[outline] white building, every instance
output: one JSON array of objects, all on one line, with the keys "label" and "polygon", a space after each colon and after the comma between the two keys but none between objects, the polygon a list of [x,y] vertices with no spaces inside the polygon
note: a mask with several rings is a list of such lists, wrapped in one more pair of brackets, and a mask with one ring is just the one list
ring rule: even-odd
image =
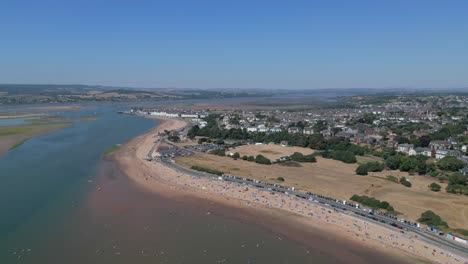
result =
[{"label": "white building", "polygon": [[437,150],[435,154],[435,158],[437,159],[441,159],[447,156],[448,152],[449,151],[443,150]]},{"label": "white building", "polygon": [[269,131],[271,133],[277,133],[282,131],[282,129],[278,127],[272,127],[274,128],[270,128]]},{"label": "white building", "polygon": [[304,127],[303,133],[307,135],[311,135],[314,134],[314,131],[312,127],[306,127],[305,129]]},{"label": "white building", "polygon": [[416,155],[416,152],[414,150],[414,146],[413,144],[409,144],[403,143],[405,144],[399,144],[397,150],[399,152],[401,152],[410,155]]},{"label": "white building", "polygon": [[181,114],[181,117],[184,118],[198,118],[199,117],[198,114]]},{"label": "white building", "polygon": [[259,132],[268,132],[268,129],[265,125],[261,124],[263,125],[258,125],[257,130]]}]

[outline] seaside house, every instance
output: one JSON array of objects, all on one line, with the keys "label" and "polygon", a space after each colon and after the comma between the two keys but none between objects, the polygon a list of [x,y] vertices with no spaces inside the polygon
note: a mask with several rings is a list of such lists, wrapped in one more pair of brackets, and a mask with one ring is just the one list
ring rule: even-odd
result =
[{"label": "seaside house", "polygon": [[308,127],[304,128],[304,129],[303,133],[307,135],[311,135],[314,134],[314,131],[312,127]]},{"label": "seaside house", "polygon": [[399,152],[404,153],[408,155],[415,155],[414,146],[415,145],[411,144],[403,143],[404,144],[399,144],[397,150]]},{"label": "seaside house", "polygon": [[428,148],[418,147],[414,149],[415,153],[415,155],[421,155],[425,156],[430,157],[432,156],[432,152],[431,149]]},{"label": "seaside house", "polygon": [[303,131],[304,130],[300,127],[289,127],[288,129],[288,133],[292,134],[297,133],[302,133]]},{"label": "seaside house", "polygon": [[447,150],[436,150],[435,153],[435,158],[437,159],[441,159],[447,156],[448,152]]},{"label": "seaside house", "polygon": [[430,149],[434,151],[441,150],[445,150],[449,149],[450,145],[451,144],[447,141],[443,140],[433,140],[435,141],[431,141],[429,144]]}]

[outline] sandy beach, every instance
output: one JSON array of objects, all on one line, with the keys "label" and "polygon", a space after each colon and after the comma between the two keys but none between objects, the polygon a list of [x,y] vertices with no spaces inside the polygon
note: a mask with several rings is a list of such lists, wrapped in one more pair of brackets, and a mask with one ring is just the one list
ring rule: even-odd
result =
[{"label": "sandy beach", "polygon": [[[378,262],[389,263],[401,262],[406,263],[425,262],[430,261],[436,263],[468,263],[466,256],[456,255],[443,249],[427,244],[412,233],[401,233],[397,230],[385,227],[335,211],[327,207],[323,207],[316,203],[284,195],[272,194],[267,191],[243,187],[236,184],[223,181],[197,178],[184,174],[157,162],[150,162],[145,160],[148,153],[153,147],[157,134],[165,130],[173,130],[183,127],[187,124],[180,120],[172,119],[168,120],[160,120],[160,125],[150,131],[127,142],[117,151],[111,157],[125,174],[139,186],[149,191],[175,199],[183,199],[194,197],[236,208],[245,209],[246,214],[252,215],[249,219],[257,224],[302,243],[308,244],[307,233],[322,233],[325,240],[332,240],[340,250],[334,249],[340,257],[350,263],[371,263],[358,255],[339,246],[354,245],[367,253],[376,257],[384,255],[389,256],[389,261],[383,260]],[[314,243],[314,247],[324,251],[320,246]]]}]

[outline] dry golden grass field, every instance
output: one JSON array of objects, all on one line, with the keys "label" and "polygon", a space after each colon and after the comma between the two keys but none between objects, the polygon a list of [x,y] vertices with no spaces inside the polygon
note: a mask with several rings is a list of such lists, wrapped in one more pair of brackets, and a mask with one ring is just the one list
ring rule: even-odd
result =
[{"label": "dry golden grass field", "polygon": [[[443,190],[438,193],[430,191],[427,186],[436,180],[428,177],[413,175],[397,171],[384,171],[376,173],[371,173],[367,176],[359,176],[355,174],[356,164],[348,164],[338,161],[317,157],[317,163],[302,163],[298,166],[286,166],[278,164],[270,165],[262,165],[251,162],[207,154],[198,156],[179,158],[175,161],[182,166],[190,167],[194,165],[215,169],[238,176],[253,178],[276,183],[276,178],[282,176],[285,180],[284,184],[320,194],[343,199],[349,199],[353,194],[366,195],[387,201],[406,219],[417,220],[423,211],[432,210],[443,218],[453,228],[461,228],[468,229],[468,197],[445,193],[446,184],[441,184]],[[234,150],[243,155],[252,155],[261,154],[269,158],[274,158],[291,154],[296,151],[311,154],[313,150],[302,148],[294,148],[266,145],[258,146],[243,146]],[[398,177],[405,176],[413,183],[411,188],[390,181],[385,179],[388,174]]]}]

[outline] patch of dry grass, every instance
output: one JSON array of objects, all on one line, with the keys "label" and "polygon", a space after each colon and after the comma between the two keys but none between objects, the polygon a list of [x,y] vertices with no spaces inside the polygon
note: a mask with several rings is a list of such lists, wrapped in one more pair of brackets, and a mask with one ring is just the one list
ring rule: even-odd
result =
[{"label": "patch of dry grass", "polygon": [[[397,211],[402,213],[405,218],[415,220],[419,218],[423,211],[432,210],[441,216],[452,228],[466,228],[468,224],[468,197],[450,194],[443,191],[436,193],[429,190],[428,185],[436,180],[428,177],[407,175],[408,173],[396,171],[385,171],[372,173],[368,176],[359,176],[355,174],[356,164],[347,164],[329,159],[317,158],[317,163],[302,163],[300,167],[283,166],[279,164],[269,165],[262,165],[251,162],[206,154],[198,156],[180,158],[175,161],[182,166],[189,167],[195,165],[208,167],[220,170],[227,173],[243,177],[247,177],[275,183],[275,179],[282,176],[285,180],[284,184],[320,194],[347,200],[354,194],[371,196],[381,200],[387,201],[394,206]],[[389,174],[399,178],[404,176],[412,182],[412,187],[408,188],[400,184],[396,184],[386,179]],[[243,155],[254,155],[266,147],[244,146],[237,151]],[[284,151],[281,156],[293,154],[297,149],[278,146],[267,146],[267,149],[275,150],[279,148],[290,151]],[[268,154],[270,159],[279,155]],[[445,189],[446,184],[441,183],[442,189]],[[303,149],[305,153],[308,149]]]}]

